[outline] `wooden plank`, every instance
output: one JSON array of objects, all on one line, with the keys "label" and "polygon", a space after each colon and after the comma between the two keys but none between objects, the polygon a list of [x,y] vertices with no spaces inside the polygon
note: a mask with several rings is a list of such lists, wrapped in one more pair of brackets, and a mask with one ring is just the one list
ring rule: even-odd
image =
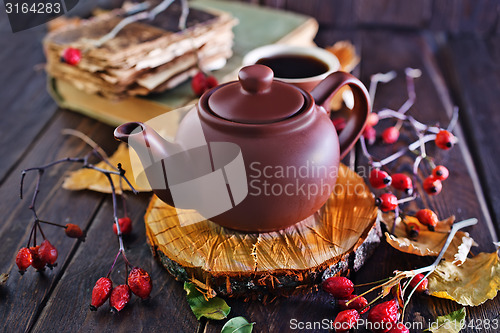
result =
[{"label": "wooden plank", "polygon": [[[397,70],[399,76],[393,82],[380,86],[374,106],[375,110],[385,107],[397,108],[405,101],[406,97],[403,69],[409,67],[422,69],[424,75],[416,81],[417,102],[410,113],[422,122],[448,124],[451,107],[448,94],[441,75],[435,64],[434,57],[424,38],[413,34],[399,34],[383,32],[365,32],[363,40],[363,52],[361,68],[363,80],[366,82],[373,73]],[[458,220],[476,216],[480,221],[478,225],[468,230],[476,241],[481,245],[473,250],[474,254],[480,251],[493,251],[494,247],[491,242],[496,235],[491,235],[487,224],[489,212],[482,209],[475,192],[476,184],[473,184],[474,170],[468,167],[466,142],[461,142],[460,146],[446,152],[429,149],[429,154],[450,168],[451,174],[440,195],[434,198],[424,197],[419,204],[429,206],[443,217],[455,214]],[[394,269],[402,270],[417,268],[430,264],[433,260],[400,253],[385,244],[377,250],[373,257],[381,259],[371,261],[353,276],[356,284],[377,280],[391,275]],[[411,301],[405,321],[424,321],[426,324],[437,316],[447,313],[460,307],[455,302],[428,297],[417,297]],[[467,320],[476,319],[494,319],[500,304],[499,297],[479,307],[468,308]],[[409,171],[407,160],[403,159],[390,168]],[[387,157],[389,148],[373,150],[376,156]],[[463,332],[474,332],[469,327]],[[456,133],[462,133],[459,126]]]},{"label": "wooden plank", "polygon": [[500,115],[496,107],[500,104],[500,71],[497,60],[500,56],[500,37],[489,40],[483,40],[470,38],[450,39],[447,47],[442,49],[442,63],[455,98],[460,106],[462,122],[468,143],[472,146],[471,153],[479,173],[481,184],[485,192],[487,204],[492,211],[497,233],[500,229],[500,175],[497,170],[500,162],[500,147],[492,142],[492,138],[497,138],[500,125]]},{"label": "wooden plank", "polygon": [[[163,330],[169,332],[195,332],[199,324],[188,306],[182,284],[174,280],[153,257],[146,242],[143,217],[150,194],[142,194],[137,196],[128,195],[129,209],[134,228],[132,234],[124,238],[125,246],[128,260],[134,265],[140,266],[151,274],[153,281],[153,291],[149,300],[143,301],[135,296],[123,311],[116,315],[111,314],[108,302],[95,312],[91,312],[88,308],[94,283],[99,278],[106,275],[118,250],[118,244],[112,229],[112,208],[111,199],[108,195],[105,203],[95,218],[89,230],[86,242],[80,245],[74,256],[54,290],[33,331],[109,331],[118,332]],[[113,282],[116,285],[125,283],[125,276],[123,261],[119,260],[112,275]]]},{"label": "wooden plank", "polygon": [[360,0],[356,0],[354,9],[355,13],[355,18],[359,27],[361,25],[374,26],[388,26],[393,28],[397,27],[406,28],[424,28],[431,16],[431,8],[432,4],[431,0],[415,1],[409,1],[387,0],[380,1]]},{"label": "wooden plank", "polygon": [[[0,209],[5,215],[0,232],[0,272],[10,271],[11,275],[3,289],[5,305],[0,313],[0,320],[5,326],[5,331],[22,331],[31,326],[50,295],[50,291],[57,282],[63,272],[65,263],[71,260],[73,249],[78,246],[77,241],[66,237],[61,229],[48,226],[43,227],[46,235],[57,248],[59,252],[58,266],[52,271],[48,270],[41,275],[31,269],[22,276],[18,274],[15,264],[15,256],[20,247],[26,246],[33,217],[28,208],[35,182],[35,174],[30,174],[25,180],[25,200],[19,200],[19,184],[21,169],[44,164],[68,156],[82,155],[90,149],[78,139],[60,136],[61,129],[69,127],[77,129],[90,135],[100,142],[106,139],[116,146],[110,139],[111,128],[69,112],[61,112],[34,145],[31,150],[0,187]],[[101,204],[102,194],[90,192],[86,193],[70,192],[61,188],[62,181],[67,170],[73,169],[77,166],[59,165],[45,172],[41,187],[41,194],[37,203],[39,216],[44,219],[60,223],[75,223],[84,228],[88,226],[95,212]]]}]

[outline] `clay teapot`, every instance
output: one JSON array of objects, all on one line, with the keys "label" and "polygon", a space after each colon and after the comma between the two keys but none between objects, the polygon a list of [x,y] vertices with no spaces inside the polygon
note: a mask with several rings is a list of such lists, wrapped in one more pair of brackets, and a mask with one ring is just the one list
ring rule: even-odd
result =
[{"label": "clay teapot", "polygon": [[[334,188],[340,161],[353,146],[363,131],[370,109],[368,93],[362,83],[352,75],[342,72],[332,73],[309,93],[290,84],[274,80],[272,69],[262,65],[253,65],[240,69],[238,80],[220,85],[203,94],[196,107],[186,115],[180,124],[174,141],[164,139],[146,124],[135,122],[120,125],[114,132],[115,138],[128,143],[136,152],[144,166],[144,170],[153,191],[164,202],[181,209],[196,209],[202,216],[224,227],[246,232],[267,232],[286,228],[314,214],[328,199]],[[339,137],[327,111],[331,99],[344,85],[349,85],[355,97],[355,105]],[[193,138],[204,137],[205,144],[193,144]]]}]

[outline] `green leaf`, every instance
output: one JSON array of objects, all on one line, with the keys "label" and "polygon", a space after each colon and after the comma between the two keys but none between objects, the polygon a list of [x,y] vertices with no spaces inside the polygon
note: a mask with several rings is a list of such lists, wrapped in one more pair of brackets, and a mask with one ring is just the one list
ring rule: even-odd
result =
[{"label": "green leaf", "polygon": [[197,290],[195,286],[191,283],[185,282],[184,285],[184,290],[186,291],[188,304],[190,305],[191,309],[198,320],[202,317],[215,320],[221,320],[226,318],[229,313],[231,308],[228,306],[224,300],[218,297],[211,298],[207,300],[205,298],[201,292]]},{"label": "green leaf", "polygon": [[253,328],[254,323],[250,323],[243,317],[239,316],[231,319],[225,323],[225,324],[222,328],[221,333],[251,333]]},{"label": "green leaf", "polygon": [[436,321],[432,323],[428,330],[434,333],[458,333],[462,329],[465,324],[466,311],[465,308],[461,309],[453,312],[447,315],[439,316]]}]

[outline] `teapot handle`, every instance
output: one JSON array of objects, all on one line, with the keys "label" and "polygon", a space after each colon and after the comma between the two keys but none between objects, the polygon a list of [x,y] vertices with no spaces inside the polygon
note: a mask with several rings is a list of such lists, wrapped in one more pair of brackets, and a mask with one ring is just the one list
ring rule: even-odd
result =
[{"label": "teapot handle", "polygon": [[347,120],[345,128],[341,132],[339,136],[340,154],[341,160],[349,152],[363,132],[368,116],[371,111],[371,105],[368,92],[360,80],[350,74],[343,72],[334,72],[328,76],[310,92],[317,105],[321,106],[328,110],[330,102],[334,95],[345,85],[349,85],[353,93],[355,102],[354,107]]}]

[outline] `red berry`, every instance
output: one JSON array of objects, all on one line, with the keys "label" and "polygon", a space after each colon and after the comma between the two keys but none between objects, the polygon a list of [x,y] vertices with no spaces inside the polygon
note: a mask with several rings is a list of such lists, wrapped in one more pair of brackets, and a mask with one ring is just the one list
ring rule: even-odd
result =
[{"label": "red berry", "polygon": [[207,87],[207,79],[204,73],[200,71],[193,77],[191,83],[191,87],[196,96],[200,96],[206,91]]},{"label": "red berry", "polygon": [[206,79],[206,86],[207,90],[211,89],[217,86],[218,86],[218,80],[213,76],[208,76]]},{"label": "red berry", "polygon": [[391,185],[398,190],[404,191],[406,194],[411,195],[413,191],[413,186],[411,178],[407,175],[402,173],[392,174],[392,181]]},{"label": "red berry", "polygon": [[125,285],[120,285],[116,287],[111,291],[110,298],[110,307],[111,305],[113,311],[118,312],[122,310],[128,303],[130,299],[131,295],[131,293],[130,289],[128,285],[124,284]]},{"label": "red berry", "polygon": [[411,222],[406,225],[406,229],[409,237],[412,239],[416,239],[418,236],[420,232],[420,227],[415,223],[414,223]]},{"label": "red berry", "polygon": [[32,266],[33,267],[38,271],[42,271],[45,269],[46,263],[39,255],[39,250],[40,246],[36,246],[34,247],[30,247],[30,249],[32,256],[33,259]]},{"label": "red berry", "polygon": [[345,277],[331,277],[323,281],[322,286],[324,290],[333,296],[337,298],[347,298],[353,293],[354,289],[354,285],[352,281]]},{"label": "red berry", "polygon": [[141,268],[135,267],[131,271],[128,277],[128,284],[132,292],[139,297],[143,299],[148,298],[151,292],[152,288],[152,281],[150,275],[146,271]]},{"label": "red berry", "polygon": [[381,195],[381,196],[377,198],[375,202],[378,207],[384,212],[395,210],[398,205],[398,200],[396,196],[394,194],[390,193],[385,193]]},{"label": "red berry", "polygon": [[428,290],[428,279],[423,277],[425,276],[422,274],[418,274],[414,276],[410,282],[410,287],[413,288],[423,279],[423,280],[419,285],[416,290],[418,292],[424,292]]},{"label": "red berry", "polygon": [[373,127],[377,125],[379,121],[379,117],[377,113],[371,112],[368,116],[367,123],[366,127],[367,126]]},{"label": "red berry", "polygon": [[449,171],[448,170],[445,166],[439,165],[432,170],[432,176],[436,179],[443,181],[447,179],[449,175]]},{"label": "red berry", "polygon": [[429,230],[434,231],[435,228],[439,220],[438,217],[432,210],[428,209],[421,209],[416,213],[416,217],[421,224],[423,224],[427,226]]},{"label": "red berry", "polygon": [[454,136],[449,131],[445,130],[441,130],[436,136],[435,141],[437,147],[444,150],[448,150],[453,147],[454,144],[456,140]]},{"label": "red berry", "polygon": [[363,132],[363,135],[368,142],[369,145],[373,145],[375,143],[376,139],[376,131],[373,127],[369,126],[366,126]]},{"label": "red berry", "polygon": [[430,176],[425,179],[423,183],[423,187],[426,193],[430,195],[436,195],[440,193],[442,189],[442,182],[438,179],[432,176]]},{"label": "red berry", "polygon": [[106,300],[110,297],[112,289],[112,282],[109,278],[105,277],[101,277],[101,278],[97,280],[96,284],[94,286],[92,293],[92,297],[90,307],[89,305],[90,310],[95,311],[106,302]]},{"label": "red berry", "polygon": [[396,324],[398,317],[398,304],[396,300],[392,300],[374,306],[371,310],[368,315],[368,320],[371,326],[370,327],[373,332],[387,332],[393,328]]},{"label": "red berry", "polygon": [[[124,218],[119,218],[118,221],[120,228],[121,233],[127,235],[125,234],[130,234],[132,231],[132,222],[130,218],[128,217],[122,217]],[[113,223],[113,230],[115,234],[117,234],[117,230],[116,223]]]},{"label": "red berry", "polygon": [[399,129],[393,126],[386,129],[382,132],[382,138],[383,142],[387,144],[391,144],[395,143],[398,139],[400,134]]},{"label": "red berry", "polygon": [[78,238],[84,242],[85,236],[83,232],[79,226],[74,224],[66,224],[65,229],[65,233],[68,237],[73,238]]},{"label": "red berry", "polygon": [[62,58],[63,62],[64,62],[70,65],[76,65],[81,61],[82,55],[81,57],[81,52],[79,49],[70,47],[66,48],[63,52]]},{"label": "red berry", "polygon": [[38,249],[38,254],[41,260],[47,263],[47,265],[51,268],[54,266],[58,256],[58,252],[56,248],[47,240],[44,240],[41,244],[39,250]]},{"label": "red berry", "polygon": [[28,267],[32,265],[33,259],[30,249],[23,247],[18,252],[16,256],[16,263],[18,267],[21,274],[25,274],[24,273]]},{"label": "red berry", "polygon": [[347,332],[352,328],[353,328],[359,319],[360,318],[359,314],[356,310],[350,309],[339,312],[334,321],[333,326],[335,330],[335,332]]},{"label": "red berry", "polygon": [[346,126],[346,122],[344,118],[338,117],[340,118],[336,118],[332,119],[332,122],[337,132],[338,132],[342,131],[345,127]]},{"label": "red berry", "polygon": [[369,181],[372,186],[373,187],[377,189],[385,188],[387,186],[391,184],[392,180],[391,176],[386,172],[378,169],[373,169],[370,173]]},{"label": "red berry", "polygon": [[409,330],[403,323],[400,322],[396,324],[395,327],[388,331],[388,333],[407,333],[411,332]]},{"label": "red berry", "polygon": [[[338,298],[337,303],[341,310],[353,309],[357,311],[360,315],[368,311],[369,307],[363,308],[368,305],[368,302],[364,297],[355,295],[351,295],[345,299],[339,299]],[[353,299],[355,299],[347,305],[346,303]]]}]

